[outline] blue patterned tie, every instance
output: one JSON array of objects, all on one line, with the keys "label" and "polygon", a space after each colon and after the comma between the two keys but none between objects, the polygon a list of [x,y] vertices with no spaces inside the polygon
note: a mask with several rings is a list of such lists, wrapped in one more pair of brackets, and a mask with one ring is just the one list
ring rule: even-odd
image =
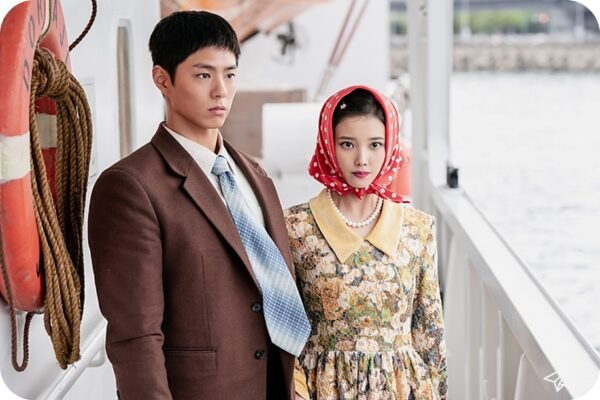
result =
[{"label": "blue patterned tie", "polygon": [[262,225],[258,224],[252,216],[233,177],[226,160],[223,156],[218,156],[211,171],[219,178],[221,189],[250,261],[255,275],[263,296],[263,307],[267,328],[273,343],[289,353],[298,356],[302,350],[311,331],[309,322],[294,281],[279,250]]}]

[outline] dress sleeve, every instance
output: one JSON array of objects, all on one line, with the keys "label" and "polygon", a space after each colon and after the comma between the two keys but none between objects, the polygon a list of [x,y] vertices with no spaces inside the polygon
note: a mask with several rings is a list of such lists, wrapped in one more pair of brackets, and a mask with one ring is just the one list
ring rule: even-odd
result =
[{"label": "dress sleeve", "polygon": [[309,396],[307,383],[306,376],[298,360],[296,358],[295,362],[294,375],[295,387],[295,391],[296,395],[302,398],[302,399],[309,400]]},{"label": "dress sleeve", "polygon": [[[301,284],[297,268],[300,261],[300,252],[298,240],[298,236],[295,229],[295,225],[298,221],[297,217],[289,208],[284,211],[284,217],[289,239],[293,265],[296,270],[296,281],[301,296],[302,298],[302,291]],[[306,376],[303,369],[300,364],[297,358],[295,361],[294,375],[295,391],[296,396],[306,400],[310,399]]]},{"label": "dress sleeve", "polygon": [[416,286],[416,292],[413,305],[412,330],[413,347],[421,356],[430,372],[434,388],[438,393],[440,400],[446,400],[447,393],[446,349],[444,335],[444,326],[443,315],[438,278],[437,262],[436,227],[435,219],[432,219],[428,232],[424,238],[423,249],[420,256],[420,267],[417,273]]},{"label": "dress sleeve", "polygon": [[[284,209],[283,212],[286,229],[287,230],[289,243],[292,256],[292,262],[295,267],[298,263],[299,259],[298,254],[298,241],[297,243],[298,236],[295,232],[295,225],[298,221],[296,216],[291,209]],[[297,280],[297,274],[296,277]]]}]

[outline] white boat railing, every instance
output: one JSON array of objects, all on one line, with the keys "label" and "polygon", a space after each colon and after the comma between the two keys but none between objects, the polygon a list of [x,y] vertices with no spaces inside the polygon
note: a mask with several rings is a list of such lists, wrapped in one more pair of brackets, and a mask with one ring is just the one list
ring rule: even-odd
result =
[{"label": "white boat railing", "polygon": [[439,268],[443,291],[446,334],[448,351],[449,399],[516,400],[546,400],[579,398],[590,390],[600,375],[600,357],[542,286],[527,266],[512,250],[462,190],[430,186],[426,192],[424,208],[435,216],[438,222],[438,240]]},{"label": "white boat railing", "polygon": [[407,0],[407,11],[409,23],[410,108],[412,125],[413,200],[416,206],[435,215],[438,222],[438,246],[440,279],[444,298],[444,312],[448,354],[449,400],[546,400],[580,398],[598,399],[598,394],[585,396],[590,389],[600,392],[600,359],[597,354],[531,272],[527,265],[519,258],[461,189],[451,189],[446,186],[446,169],[451,160],[449,125],[450,111],[449,90],[452,71],[452,22],[453,10],[451,1],[433,2],[429,0]]},{"label": "white boat railing", "polygon": [[71,389],[77,382],[80,376],[89,368],[95,368],[103,366],[107,360],[105,349],[106,327],[106,322],[99,324],[82,347],[81,354],[81,359],[74,364],[70,365],[67,369],[47,390],[38,397],[39,399],[58,400],[63,399]]},{"label": "white boat railing", "polygon": [[[53,373],[54,380],[48,383],[42,392],[35,395],[35,399],[42,400],[57,400],[65,398],[69,392],[78,382],[78,380],[83,373],[93,368],[104,367],[107,361],[106,355],[104,347],[106,334],[106,322],[99,323],[85,340],[81,347],[81,359],[68,367],[65,371],[62,371],[58,374]],[[24,400],[24,398],[17,395],[6,384],[4,379],[0,379],[0,398],[3,400]],[[39,386],[33,382],[31,386]]]}]

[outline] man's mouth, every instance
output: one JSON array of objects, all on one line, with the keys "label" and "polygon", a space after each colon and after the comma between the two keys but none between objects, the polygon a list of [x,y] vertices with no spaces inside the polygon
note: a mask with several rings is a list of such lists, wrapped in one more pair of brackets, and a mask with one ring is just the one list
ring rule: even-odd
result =
[{"label": "man's mouth", "polygon": [[210,108],[209,111],[211,113],[218,116],[222,116],[225,115],[226,111],[226,108],[222,106],[215,106],[217,107]]}]

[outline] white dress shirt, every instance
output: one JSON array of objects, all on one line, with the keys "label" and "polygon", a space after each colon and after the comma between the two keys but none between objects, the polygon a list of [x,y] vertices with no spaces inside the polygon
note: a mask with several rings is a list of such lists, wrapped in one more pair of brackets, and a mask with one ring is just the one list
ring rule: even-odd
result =
[{"label": "white dress shirt", "polygon": [[256,221],[264,227],[265,226],[263,214],[260,205],[252,188],[244,175],[235,162],[228,153],[223,143],[221,134],[218,135],[217,143],[218,153],[216,154],[204,146],[189,139],[182,135],[177,133],[163,124],[165,128],[190,155],[195,161],[211,183],[225,204],[226,203],[222,193],[218,177],[211,172],[217,155],[223,156],[226,160],[245,201]]}]

